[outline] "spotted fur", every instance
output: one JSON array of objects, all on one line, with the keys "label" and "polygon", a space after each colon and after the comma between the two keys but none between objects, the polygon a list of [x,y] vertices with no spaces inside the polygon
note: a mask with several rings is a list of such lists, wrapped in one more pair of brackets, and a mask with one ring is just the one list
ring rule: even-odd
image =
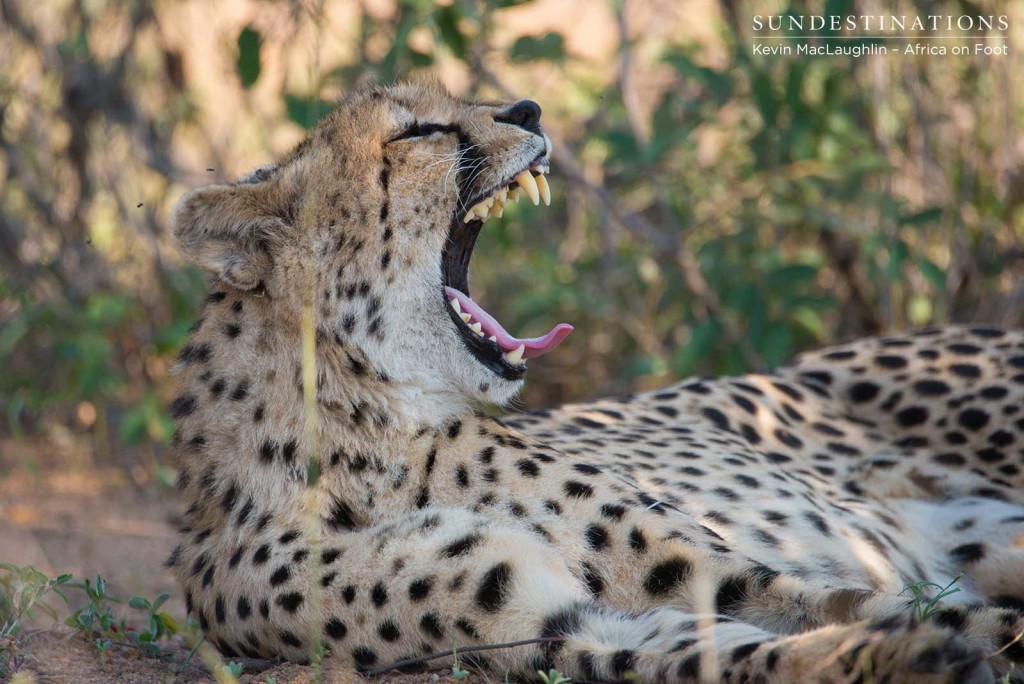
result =
[{"label": "spotted fur", "polygon": [[[496,420],[472,410],[473,401],[505,402],[519,387],[477,361],[457,335],[442,294],[444,249],[464,203],[519,170],[548,148],[533,108],[459,101],[433,84],[361,91],[341,104],[290,157],[233,185],[196,190],[181,201],[173,226],[186,257],[214,273],[210,296],[178,364],[180,393],[170,406],[177,425],[175,450],[188,523],[172,560],[192,614],[223,653],[306,660],[322,640],[333,655],[364,671],[453,647],[547,638],[537,644],[484,652],[479,665],[525,677],[550,666],[580,680],[787,682],[799,681],[986,682],[1007,672],[1020,680],[1024,654],[1024,333],[963,326],[856,343],[806,355],[771,374],[687,381],[661,391]],[[959,589],[921,623],[903,586],[923,580],[944,585],[959,575]],[[303,330],[310,331],[316,366],[303,362]]]}]

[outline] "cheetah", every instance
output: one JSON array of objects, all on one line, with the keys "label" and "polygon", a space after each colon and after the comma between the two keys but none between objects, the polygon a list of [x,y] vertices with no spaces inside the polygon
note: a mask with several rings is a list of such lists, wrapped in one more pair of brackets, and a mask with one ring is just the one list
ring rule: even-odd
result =
[{"label": "cheetah", "polygon": [[[486,645],[526,642],[460,656],[482,668],[523,680],[552,667],[579,681],[708,682],[992,682],[996,676],[1024,682],[1024,333],[975,325],[865,340],[804,355],[772,373],[688,380],[664,390],[496,419],[478,407],[507,404],[523,383],[528,360],[552,351],[572,329],[564,324],[537,338],[516,338],[469,296],[468,267],[478,233],[512,201],[548,202],[549,143],[535,102],[479,102],[457,99],[436,83],[362,89],[341,102],[290,155],[231,184],[194,189],[176,207],[172,228],[185,257],[212,274],[209,296],[175,367],[180,390],[171,404],[178,488],[187,507],[181,542],[170,559],[192,615],[223,654],[308,661],[323,644],[334,657],[366,673],[421,656]],[[960,590],[933,604],[904,590],[920,581]]]}]

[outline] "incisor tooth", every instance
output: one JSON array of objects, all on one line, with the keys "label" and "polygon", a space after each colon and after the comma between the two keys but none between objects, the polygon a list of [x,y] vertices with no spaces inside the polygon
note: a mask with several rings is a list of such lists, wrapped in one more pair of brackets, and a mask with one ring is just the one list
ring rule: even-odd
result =
[{"label": "incisor tooth", "polygon": [[489,342],[490,341],[496,343],[496,336],[492,335],[488,337]]},{"label": "incisor tooth", "polygon": [[459,314],[464,323],[465,322],[468,323],[471,318],[472,318],[470,314],[465,312],[463,312]]},{"label": "incisor tooth", "polygon": [[461,314],[461,305],[457,299],[450,300],[450,304],[457,314]]},{"label": "incisor tooth", "polygon": [[539,204],[540,198],[537,183],[532,174],[529,170],[525,170],[517,175],[515,179],[530,199],[535,206]]},{"label": "incisor tooth", "polygon": [[479,335],[482,335],[482,325],[480,322],[476,322],[469,326],[472,331]]},{"label": "incisor tooth", "polygon": [[545,176],[543,174],[539,174],[535,179],[537,185],[539,190],[540,197],[546,206],[550,206],[551,198],[550,188]]},{"label": "incisor tooth", "polygon": [[504,205],[508,200],[508,188],[501,188],[496,194],[497,199]]},{"label": "incisor tooth", "polygon": [[518,202],[521,195],[521,191],[518,187],[508,190],[508,196],[509,200],[513,201]]},{"label": "incisor tooth", "polygon": [[522,361],[523,354],[525,350],[525,345],[519,345],[515,350],[505,353],[504,356],[505,360],[511,365],[516,366]]},{"label": "incisor tooth", "polygon": [[504,203],[497,201],[490,207],[489,216],[494,216],[498,218],[502,218],[504,207]]}]

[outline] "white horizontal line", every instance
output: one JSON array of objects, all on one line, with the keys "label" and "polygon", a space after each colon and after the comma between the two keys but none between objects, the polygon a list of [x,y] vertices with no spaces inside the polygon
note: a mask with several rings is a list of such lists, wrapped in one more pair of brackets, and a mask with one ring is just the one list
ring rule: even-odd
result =
[{"label": "white horizontal line", "polygon": [[1003,36],[969,35],[959,36],[775,36],[755,35],[754,38],[761,39],[787,39],[791,40],[800,39],[809,39],[832,40],[840,39],[861,40],[893,40],[897,39],[908,40],[928,40],[937,39],[994,38],[1002,40],[1007,38]]}]

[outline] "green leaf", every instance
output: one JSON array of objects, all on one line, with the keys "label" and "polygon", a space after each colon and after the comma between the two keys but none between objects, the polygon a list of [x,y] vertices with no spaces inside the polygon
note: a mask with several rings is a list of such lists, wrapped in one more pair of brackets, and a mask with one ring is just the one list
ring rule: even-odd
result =
[{"label": "green leaf", "polygon": [[312,129],[320,119],[332,110],[334,104],[317,98],[306,98],[292,94],[285,94],[286,113],[289,119],[295,123],[307,129]]},{"label": "green leaf", "polygon": [[916,264],[920,272],[934,289],[940,292],[944,292],[946,288],[946,275],[939,266],[925,257],[919,256],[916,260]]},{"label": "green leaf", "polygon": [[156,612],[171,596],[171,594],[166,592],[160,594],[155,600],[152,604],[151,609]]},{"label": "green leaf", "polygon": [[459,12],[454,5],[439,10],[433,17],[440,32],[442,40],[457,59],[464,59],[467,51],[467,39],[458,28]]},{"label": "green leaf", "polygon": [[509,56],[512,61],[547,60],[557,62],[563,61],[565,54],[564,36],[556,32],[550,32],[540,37],[530,36],[523,36],[517,39],[511,48]]},{"label": "green leaf", "polygon": [[900,216],[899,221],[899,225],[919,226],[937,221],[942,217],[943,211],[941,207],[932,207],[911,215]]},{"label": "green leaf", "polygon": [[146,599],[138,596],[134,596],[129,599],[129,606],[136,609],[144,610],[148,610],[151,606],[150,602]]},{"label": "green leaf", "polygon": [[260,53],[262,41],[262,36],[254,29],[248,26],[240,32],[237,41],[238,50],[237,69],[243,86],[247,89],[252,87],[259,78],[261,71],[261,60]]}]

